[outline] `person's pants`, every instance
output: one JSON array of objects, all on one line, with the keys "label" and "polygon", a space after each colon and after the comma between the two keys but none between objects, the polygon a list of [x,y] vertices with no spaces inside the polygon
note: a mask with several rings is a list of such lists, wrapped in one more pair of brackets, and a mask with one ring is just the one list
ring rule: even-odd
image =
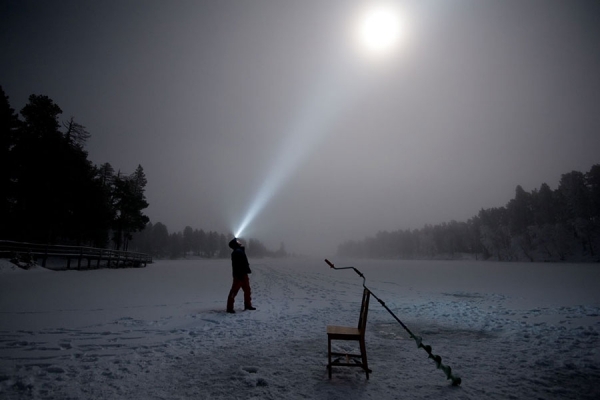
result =
[{"label": "person's pants", "polygon": [[244,303],[245,307],[252,307],[251,296],[251,292],[248,275],[245,275],[243,279],[238,279],[234,277],[231,289],[228,296],[227,305],[227,310],[233,310],[235,298],[241,287],[244,293]]}]

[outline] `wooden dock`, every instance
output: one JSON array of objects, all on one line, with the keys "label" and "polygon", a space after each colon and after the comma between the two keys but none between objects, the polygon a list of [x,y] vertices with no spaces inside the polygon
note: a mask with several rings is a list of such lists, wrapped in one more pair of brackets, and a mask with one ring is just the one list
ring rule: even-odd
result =
[{"label": "wooden dock", "polygon": [[26,257],[30,257],[39,263],[41,260],[41,266],[46,267],[49,260],[62,260],[66,261],[66,266],[59,269],[75,269],[79,270],[84,269],[113,268],[134,268],[145,267],[148,263],[152,263],[152,258],[149,254],[142,253],[78,246],[69,246],[27,243],[10,241],[0,240],[0,258]]}]

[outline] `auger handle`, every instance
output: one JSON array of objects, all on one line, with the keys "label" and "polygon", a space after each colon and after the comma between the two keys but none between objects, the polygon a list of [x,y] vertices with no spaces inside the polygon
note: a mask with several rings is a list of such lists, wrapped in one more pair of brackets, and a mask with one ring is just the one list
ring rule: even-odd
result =
[{"label": "auger handle", "polygon": [[363,286],[365,286],[365,283],[366,279],[362,273],[357,269],[354,267],[335,267],[333,263],[332,263],[327,259],[323,260],[330,266],[330,268],[338,270],[349,269],[351,269],[355,271],[363,280]]}]

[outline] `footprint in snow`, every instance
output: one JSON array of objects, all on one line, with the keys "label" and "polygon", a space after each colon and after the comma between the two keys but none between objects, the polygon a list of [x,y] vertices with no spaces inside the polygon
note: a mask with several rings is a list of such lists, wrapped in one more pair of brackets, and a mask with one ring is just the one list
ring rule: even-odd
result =
[{"label": "footprint in snow", "polygon": [[259,376],[255,375],[256,374],[257,374],[259,369],[256,367],[251,366],[247,367],[242,367],[241,369],[245,372],[253,375],[250,375],[246,376],[245,380],[248,385],[251,386],[263,387],[268,386],[268,382],[263,378]]}]

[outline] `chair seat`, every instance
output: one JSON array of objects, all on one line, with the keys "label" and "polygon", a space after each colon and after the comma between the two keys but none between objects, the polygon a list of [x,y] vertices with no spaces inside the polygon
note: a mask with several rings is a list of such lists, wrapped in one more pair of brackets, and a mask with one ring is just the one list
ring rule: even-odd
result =
[{"label": "chair seat", "polygon": [[329,335],[333,335],[348,336],[355,337],[353,336],[359,337],[360,335],[360,331],[359,329],[354,327],[340,326],[328,325],[327,328],[327,334]]}]

